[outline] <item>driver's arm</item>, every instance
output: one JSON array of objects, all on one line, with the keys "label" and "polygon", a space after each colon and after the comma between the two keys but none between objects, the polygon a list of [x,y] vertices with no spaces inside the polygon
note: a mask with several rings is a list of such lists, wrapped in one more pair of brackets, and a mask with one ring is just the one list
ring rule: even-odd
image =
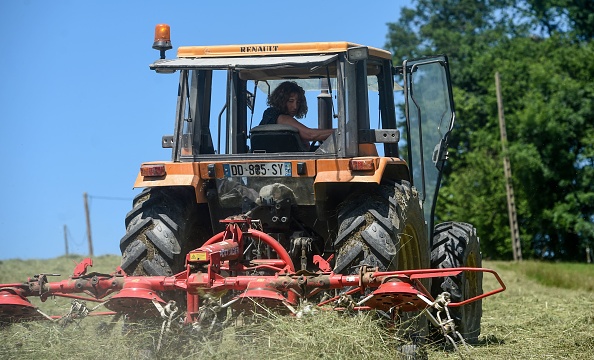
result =
[{"label": "driver's arm", "polygon": [[314,129],[307,127],[291,116],[282,114],[277,118],[277,124],[283,124],[292,126],[298,129],[299,134],[302,140],[307,141],[323,141],[334,132],[334,129]]}]

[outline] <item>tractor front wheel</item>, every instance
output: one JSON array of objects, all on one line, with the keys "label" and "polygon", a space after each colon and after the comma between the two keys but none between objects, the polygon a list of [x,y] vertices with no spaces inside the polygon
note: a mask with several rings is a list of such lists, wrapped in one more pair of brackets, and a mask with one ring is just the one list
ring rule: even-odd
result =
[{"label": "tractor front wheel", "polygon": [[[482,261],[479,240],[476,234],[476,230],[471,224],[456,222],[446,222],[436,226],[434,232],[433,243],[431,255],[431,267],[442,269],[458,267],[482,267]],[[459,302],[483,293],[482,284],[483,277],[481,272],[463,272],[457,276],[445,277],[441,282],[434,279],[431,291],[432,296],[436,297],[443,292],[448,292],[452,302]],[[478,341],[482,312],[482,301],[478,300],[463,306],[450,308],[449,310],[457,329],[466,341],[472,343]]]}]

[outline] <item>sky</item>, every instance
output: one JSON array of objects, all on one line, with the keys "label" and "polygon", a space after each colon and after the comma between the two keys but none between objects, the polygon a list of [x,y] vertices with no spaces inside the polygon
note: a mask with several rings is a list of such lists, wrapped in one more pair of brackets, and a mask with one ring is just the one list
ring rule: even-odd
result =
[{"label": "sky", "polygon": [[388,30],[387,23],[397,21],[400,9],[409,3],[400,0],[354,1],[320,1],[302,0],[289,5],[276,1],[114,1],[65,1],[1,0],[0,5],[0,30],[3,53],[0,57],[0,234],[0,259],[42,259],[66,254],[65,232],[70,254],[89,254],[83,194],[87,192],[94,255],[121,254],[118,243],[125,233],[124,220],[139,189],[132,189],[141,162],[171,159],[171,150],[161,148],[161,137],[173,133],[178,75],[160,75],[150,70],[149,65],[160,56],[152,47],[155,24],[170,24],[173,49],[167,52],[168,58],[174,57],[177,46],[322,41],[346,41],[383,48]]}]

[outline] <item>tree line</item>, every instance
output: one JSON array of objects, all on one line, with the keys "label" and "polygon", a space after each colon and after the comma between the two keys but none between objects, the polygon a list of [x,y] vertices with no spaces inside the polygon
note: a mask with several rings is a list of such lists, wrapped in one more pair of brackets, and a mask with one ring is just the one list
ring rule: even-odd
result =
[{"label": "tree line", "polygon": [[471,223],[477,228],[484,258],[510,259],[512,255],[497,107],[494,74],[500,72],[508,141],[507,150],[510,156],[523,255],[528,257],[584,261],[586,248],[594,248],[594,42],[594,0],[415,0],[410,7],[403,8],[397,21],[389,24],[386,47],[393,52],[395,64],[400,64],[403,59],[441,53],[449,56],[456,108],[456,123],[450,142],[450,160],[446,166],[436,212],[437,221],[457,220]]}]

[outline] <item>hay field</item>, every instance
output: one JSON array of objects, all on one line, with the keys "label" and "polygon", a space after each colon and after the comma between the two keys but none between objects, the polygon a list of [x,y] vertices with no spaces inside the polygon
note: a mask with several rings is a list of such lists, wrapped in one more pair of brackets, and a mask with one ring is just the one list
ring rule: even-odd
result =
[{"label": "hay field", "polygon": [[[160,323],[145,327],[134,336],[125,335],[120,321],[109,330],[109,318],[89,318],[65,328],[46,322],[16,324],[0,328],[0,359],[57,359],[102,358],[121,359],[140,358],[173,359],[199,358],[204,359],[389,359],[399,358],[396,348],[401,343],[390,332],[370,316],[344,316],[331,312],[319,312],[314,316],[308,316],[301,319],[272,315],[254,325],[228,328],[217,340],[205,339],[195,332],[177,331],[173,334],[165,334],[159,352],[155,351],[160,333]],[[469,349],[458,352],[443,348],[440,344],[428,344],[424,349],[430,359],[594,359],[594,294],[586,281],[570,274],[575,270],[563,264],[542,264],[530,262],[519,264],[485,261],[484,265],[498,271],[508,287],[507,291],[483,300],[484,309],[481,342]],[[73,257],[48,260],[9,260],[0,262],[0,283],[19,282],[36,273],[62,273],[61,279],[67,277],[81,257]],[[548,279],[557,275],[562,279],[573,279],[586,284],[569,289],[543,285],[538,268]],[[66,313],[70,301],[66,299],[49,300],[44,303],[33,302],[43,310],[53,315]],[[104,256],[95,259],[91,271],[110,272],[119,264],[119,256]],[[484,290],[493,289],[496,285],[491,277],[485,276]],[[584,268],[580,268],[578,274],[584,273]],[[559,280],[564,284],[572,280]]]}]

